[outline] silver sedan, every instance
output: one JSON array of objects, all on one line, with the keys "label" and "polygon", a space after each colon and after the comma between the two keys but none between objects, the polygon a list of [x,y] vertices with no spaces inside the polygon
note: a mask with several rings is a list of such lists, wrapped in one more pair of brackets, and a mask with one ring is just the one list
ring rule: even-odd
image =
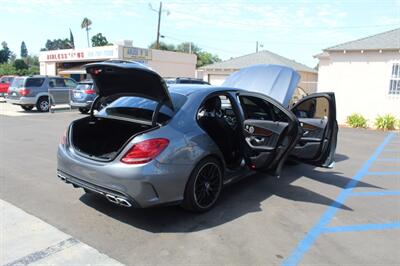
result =
[{"label": "silver sedan", "polygon": [[[185,208],[194,211],[206,211],[215,205],[224,186],[232,182],[257,171],[279,177],[285,161],[289,159],[324,167],[333,167],[337,136],[336,108],[334,93],[320,93],[306,96],[289,109],[288,105],[299,80],[299,74],[291,68],[274,65],[259,65],[243,69],[229,77],[222,87],[189,85],[174,85],[167,88],[165,82],[156,72],[138,63],[106,61],[87,65],[86,70],[94,79],[98,96],[93,103],[90,116],[76,120],[69,125],[58,147],[57,176],[67,183],[82,188],[88,193],[98,193],[106,197],[110,202],[127,207],[147,207],[159,205],[179,204]],[[103,106],[100,112],[94,112],[99,104]]]}]

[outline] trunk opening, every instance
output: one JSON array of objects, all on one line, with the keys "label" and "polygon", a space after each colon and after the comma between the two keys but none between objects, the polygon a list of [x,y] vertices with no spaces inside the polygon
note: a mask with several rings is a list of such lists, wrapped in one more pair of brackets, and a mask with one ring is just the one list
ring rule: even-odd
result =
[{"label": "trunk opening", "polygon": [[71,127],[71,142],[74,149],[85,155],[94,159],[107,160],[113,160],[119,152],[132,137],[137,134],[152,128],[153,126],[120,120],[95,117],[87,117],[74,122]]}]

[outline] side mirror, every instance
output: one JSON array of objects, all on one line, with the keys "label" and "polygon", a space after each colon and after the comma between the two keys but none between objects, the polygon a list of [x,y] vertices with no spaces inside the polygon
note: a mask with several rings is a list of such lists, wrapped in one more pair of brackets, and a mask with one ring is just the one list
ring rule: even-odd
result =
[{"label": "side mirror", "polygon": [[54,87],[54,82],[52,81],[49,82],[49,87]]},{"label": "side mirror", "polygon": [[4,80],[3,79],[0,83],[4,84],[5,83],[7,82]]}]

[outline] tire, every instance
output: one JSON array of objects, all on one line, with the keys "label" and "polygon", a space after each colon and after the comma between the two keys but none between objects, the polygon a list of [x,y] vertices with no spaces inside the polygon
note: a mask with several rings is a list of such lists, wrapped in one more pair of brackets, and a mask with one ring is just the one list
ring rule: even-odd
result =
[{"label": "tire", "polygon": [[21,105],[21,108],[25,111],[31,111],[32,110],[34,106],[32,105]]},{"label": "tire", "polygon": [[204,212],[209,210],[214,207],[220,195],[222,189],[223,181],[222,169],[221,165],[218,160],[212,157],[207,157],[200,162],[194,169],[190,177],[186,186],[184,195],[184,199],[182,203],[182,207],[188,210],[196,212]]},{"label": "tire", "polygon": [[84,108],[79,108],[78,110],[83,114],[87,114],[89,110],[90,109]]},{"label": "tire", "polygon": [[47,96],[43,96],[39,98],[36,104],[36,107],[38,111],[43,112],[48,112],[50,108],[49,98]]}]

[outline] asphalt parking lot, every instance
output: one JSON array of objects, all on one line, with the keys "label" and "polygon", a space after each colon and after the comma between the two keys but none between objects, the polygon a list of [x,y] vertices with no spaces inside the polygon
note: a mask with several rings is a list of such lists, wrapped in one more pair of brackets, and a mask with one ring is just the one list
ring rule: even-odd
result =
[{"label": "asphalt parking lot", "polygon": [[59,139],[69,122],[83,116],[76,111],[60,110],[52,114],[31,112],[27,114],[4,103],[0,103],[0,162],[1,198],[50,224],[116,260],[127,265],[155,265],[159,264],[190,265],[196,264],[213,265],[229,264],[234,265],[272,265],[371,264],[400,265],[400,134],[367,130],[340,128],[335,168],[331,169],[315,168],[306,164],[286,165],[280,180],[261,174],[254,175],[226,188],[218,205],[208,213],[198,215],[186,212],[178,207],[170,207],[147,209],[129,209],[116,206],[96,195],[85,195],[83,191],[60,182],[56,176],[56,150]]}]

